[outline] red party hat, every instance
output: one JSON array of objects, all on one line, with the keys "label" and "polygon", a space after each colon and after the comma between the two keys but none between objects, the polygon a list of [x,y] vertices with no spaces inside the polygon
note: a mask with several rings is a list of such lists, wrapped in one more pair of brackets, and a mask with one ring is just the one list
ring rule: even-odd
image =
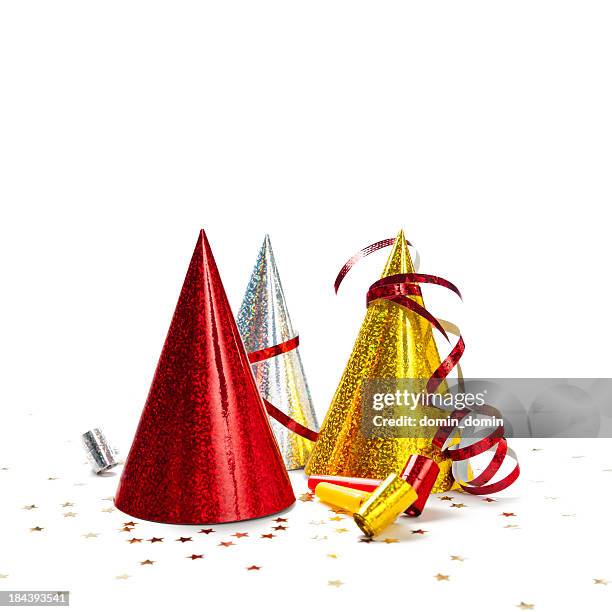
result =
[{"label": "red party hat", "polygon": [[201,230],[132,446],[125,465],[115,500],[117,509],[140,519],[177,524],[206,524],[251,519],[279,512],[293,503],[295,499],[283,461],[276,443],[206,236]]}]

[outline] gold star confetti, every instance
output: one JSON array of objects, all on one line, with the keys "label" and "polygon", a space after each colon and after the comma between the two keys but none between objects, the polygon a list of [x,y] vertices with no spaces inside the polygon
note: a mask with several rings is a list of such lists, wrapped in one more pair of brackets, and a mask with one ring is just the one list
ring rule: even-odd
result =
[{"label": "gold star confetti", "polygon": [[27,505],[22,507],[23,510],[27,510],[27,511],[39,508],[36,505],[32,504],[31,505]]},{"label": "gold star confetti", "polygon": [[466,559],[464,557],[457,555],[451,555],[450,558],[453,561],[458,561],[462,562]]},{"label": "gold star confetti", "polygon": [[337,516],[332,517],[328,520],[331,521],[342,521],[346,517],[337,515]]},{"label": "gold star confetti", "polygon": [[605,579],[600,578],[596,578],[592,580],[594,584],[603,585],[608,585],[609,583],[609,581]]},{"label": "gold star confetti", "polygon": [[141,567],[142,566],[147,565],[152,565],[156,562],[155,561],[147,559],[145,560],[140,562]]},{"label": "gold star confetti", "polygon": [[175,540],[178,542],[184,543],[187,542],[191,542],[193,538],[189,537],[180,537]]},{"label": "gold star confetti", "polygon": [[451,496],[443,496],[439,498],[442,501],[449,501],[453,500],[453,497]]},{"label": "gold star confetti", "polygon": [[336,528],[334,531],[337,533],[344,533],[348,532],[348,529],[344,528]]},{"label": "gold star confetti", "polygon": [[131,521],[127,522],[124,522],[123,524],[124,526],[133,527],[138,524],[138,523]]},{"label": "gold star confetti", "polygon": [[116,579],[121,580],[127,580],[131,576],[127,574],[123,574],[121,575],[116,576]]},{"label": "gold star confetti", "polygon": [[434,577],[438,581],[449,581],[449,575],[446,575],[439,573],[434,576]]},{"label": "gold star confetti", "polygon": [[121,532],[131,532],[133,529],[134,528],[127,526],[125,526],[118,530]]},{"label": "gold star confetti", "polygon": [[186,558],[193,560],[202,559],[203,557],[203,555],[201,554],[193,554],[189,556]]},{"label": "gold star confetti", "polygon": [[67,518],[72,518],[77,516],[77,513],[72,512],[68,512],[63,514],[63,516]]},{"label": "gold star confetti", "polygon": [[245,568],[249,571],[253,571],[260,570],[261,568],[261,566],[252,565]]},{"label": "gold star confetti", "polygon": [[44,528],[39,526],[35,526],[35,527],[30,528],[30,532],[40,532],[44,530]]},{"label": "gold star confetti", "polygon": [[94,538],[98,537],[99,533],[94,533],[90,532],[86,534],[83,534],[83,537],[88,538]]},{"label": "gold star confetti", "polygon": [[427,533],[427,531],[422,529],[418,529],[416,530],[412,530],[412,534],[414,534],[423,535]]},{"label": "gold star confetti", "polygon": [[386,538],[382,541],[385,543],[389,544],[393,543],[397,543],[401,540],[394,538]]},{"label": "gold star confetti", "polygon": [[302,494],[298,497],[299,501],[306,502],[312,502],[315,496],[311,493],[305,493],[303,494]]},{"label": "gold star confetti", "polygon": [[207,535],[215,532],[215,530],[210,528],[206,529],[201,529],[197,532],[200,533],[207,534]]},{"label": "gold star confetti", "polygon": [[137,543],[141,543],[142,541],[142,539],[138,538],[132,538],[126,541],[130,543],[130,544]]},{"label": "gold star confetti", "polygon": [[328,586],[330,586],[338,588],[344,584],[342,581],[338,580],[329,580],[328,582]]},{"label": "gold star confetti", "polygon": [[[233,534],[230,534],[234,537],[238,538],[238,539],[246,537],[250,537],[249,536],[247,532],[237,532]],[[274,529],[278,529],[278,527],[274,527]]]},{"label": "gold star confetti", "polygon": [[65,502],[60,506],[63,508],[73,507],[74,505],[74,503],[70,502]]},{"label": "gold star confetti", "polygon": [[514,529],[519,527],[519,525],[515,524],[508,524],[504,526],[504,528],[509,529]]},{"label": "gold star confetti", "polygon": [[261,537],[263,539],[271,539],[275,537],[275,535],[273,534],[262,534]]},{"label": "gold star confetti", "polygon": [[517,607],[523,610],[530,610],[534,609],[534,604],[532,604],[526,603],[521,601],[516,607]]},{"label": "gold star confetti", "polygon": [[462,503],[455,503],[451,504],[451,507],[456,508],[462,508],[466,507],[466,505]]},{"label": "gold star confetti", "polygon": [[163,538],[151,537],[153,538],[146,540],[149,541],[151,543],[156,543],[163,542],[164,538],[162,537]]},{"label": "gold star confetti", "polygon": [[334,559],[338,559],[338,555],[335,553],[328,553],[326,556],[329,558]]},{"label": "gold star confetti", "polygon": [[226,547],[233,546],[234,544],[234,542],[228,541],[222,541],[217,545],[219,546]]}]

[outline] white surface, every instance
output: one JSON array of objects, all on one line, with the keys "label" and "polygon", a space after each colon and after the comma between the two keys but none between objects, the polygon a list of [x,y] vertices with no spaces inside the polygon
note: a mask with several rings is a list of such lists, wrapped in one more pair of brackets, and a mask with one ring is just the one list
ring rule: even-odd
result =
[{"label": "white surface", "polygon": [[[607,441],[513,441],[522,462],[523,476],[514,489],[492,496],[495,502],[451,491],[452,501],[443,501],[434,496],[420,519],[401,519],[373,543],[360,543],[360,532],[349,517],[334,514],[321,503],[300,501],[281,515],[287,523],[275,523],[274,517],[216,526],[214,534],[198,534],[199,527],[163,525],[138,521],[132,533],[118,531],[131,518],[118,511],[106,513],[118,481],[118,476],[97,477],[89,473],[77,441],[51,440],[43,432],[33,434],[31,444],[50,448],[54,454],[43,466],[33,466],[27,449],[2,431],[2,449],[15,451],[8,471],[1,471],[0,574],[9,575],[0,581],[0,589],[71,589],[72,605],[76,610],[128,609],[167,609],[176,603],[178,609],[212,608],[287,609],[332,609],[352,603],[364,608],[386,596],[390,610],[404,605],[414,609],[452,609],[462,611],[514,610],[522,602],[533,604],[538,611],[576,610],[588,605],[588,611],[608,611],[612,603],[612,581],[608,516],[612,497],[612,462]],[[291,477],[297,495],[306,491],[304,473],[294,472]],[[151,537],[164,537],[162,544],[145,541]],[[204,554],[201,560],[186,559],[190,554]],[[610,585],[594,584],[594,579],[610,580]],[[450,576],[448,581],[437,581],[437,573]],[[192,542],[176,542],[178,537],[192,537]],[[220,541],[234,541],[231,547],[220,547]],[[272,540],[260,538],[263,533],[276,534]],[[151,566],[140,566],[146,558],[156,562]],[[127,543],[131,537],[144,539],[142,543]],[[273,531],[277,525],[287,525],[287,531]],[[45,528],[43,532],[29,532],[35,525]],[[99,533],[95,539],[82,537],[86,533]],[[337,579],[344,583],[337,587],[327,584]],[[20,509],[32,503],[39,507],[33,510]],[[248,533],[248,537],[231,537],[236,532]],[[451,555],[465,557],[464,561],[452,561]],[[75,507],[61,508],[64,502],[73,502]],[[68,510],[78,514],[74,517],[63,517]],[[261,566],[260,570],[247,571],[250,565]],[[512,512],[517,516],[503,517],[501,512]],[[423,529],[426,534],[414,534],[411,530]],[[386,537],[400,541],[385,544]],[[125,581],[115,576],[130,575]]]},{"label": "white surface", "polygon": [[[113,543],[81,541],[80,530],[117,524],[117,515],[98,514],[99,498],[113,493],[115,480],[96,480],[74,493],[85,508],[76,527],[55,518],[58,504],[82,478],[80,458],[62,459],[64,441],[99,423],[125,450],[134,432],[200,226],[206,227],[231,302],[237,309],[264,232],[270,233],[293,321],[301,336],[301,352],[318,414],[323,417],[363,317],[364,289],[381,271],[385,255],[378,254],[352,272],[336,298],[330,288],[338,269],[355,250],[404,228],[423,256],[422,270],[454,280],[465,295],[463,306],[437,288],[427,290],[426,299],[433,313],[461,324],[466,339],[465,372],[467,376],[609,376],[609,332],[592,324],[609,314],[609,224],[602,215],[611,198],[612,87],[610,78],[612,8],[608,2],[419,3],[309,2],[80,2],[5,1],[0,4],[0,255],[3,273],[0,306],[1,435],[0,462],[14,466],[2,477],[2,525],[13,539],[0,541],[0,569],[22,586],[81,589],[98,584],[98,601],[124,589],[128,597],[146,596],[144,583],[158,602],[165,587],[182,584],[184,598],[225,587],[228,596],[252,598],[248,580],[273,578],[221,572],[228,559],[215,561],[214,581],[203,583],[200,569],[152,567],[159,579],[114,584],[112,574],[129,571],[141,553]],[[445,571],[450,534],[462,533],[479,556],[490,546],[522,575],[503,574],[504,606],[523,598],[560,609],[551,583],[565,587],[564,574],[592,533],[609,539],[605,488],[599,483],[606,451],[583,452],[593,464],[592,483],[577,490],[589,500],[576,537],[567,539],[569,519],[551,519],[532,479],[564,478],[575,443],[569,443],[558,464],[550,457],[525,464],[523,483],[511,493],[523,516],[536,516],[532,527],[488,533],[484,525],[496,525],[498,509],[482,503],[483,520],[470,513],[443,524],[445,550],[425,539],[415,555],[409,544],[368,547],[368,558],[380,577],[396,556],[425,578],[393,583],[395,588],[430,587],[430,572]],[[354,567],[347,547],[344,569],[331,572],[324,558],[294,573],[295,598],[337,576],[347,582],[344,600],[358,602],[369,584]],[[27,528],[32,517],[15,510],[33,497],[52,528],[35,550],[49,563],[39,566]],[[471,600],[477,574],[467,565],[453,571],[453,583],[432,585]],[[584,553],[578,567],[586,594],[609,597],[609,587],[587,585],[600,566]],[[87,544],[94,544],[112,559],[108,572],[92,565]],[[310,542],[284,549],[296,558],[316,554]],[[263,559],[283,575],[287,555]],[[62,481],[45,481],[47,466],[62,475]],[[32,433],[44,435],[44,446],[32,442]],[[288,536],[302,542],[299,527]],[[237,561],[242,546],[228,551]]]}]

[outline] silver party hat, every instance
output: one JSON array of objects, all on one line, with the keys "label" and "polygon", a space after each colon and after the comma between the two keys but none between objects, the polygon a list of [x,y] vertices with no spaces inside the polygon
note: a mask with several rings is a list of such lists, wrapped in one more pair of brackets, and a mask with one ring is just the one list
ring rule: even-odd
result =
[{"label": "silver party hat", "polygon": [[[248,353],[258,351],[293,339],[295,335],[288,312],[269,237],[266,235],[255,264],[237,318],[238,327]],[[293,419],[311,429],[317,430],[318,426],[298,349],[294,349],[262,361],[252,364],[254,375],[262,397]],[[289,430],[270,417],[271,425],[286,465],[287,469],[298,469],[304,467],[314,444]]]}]

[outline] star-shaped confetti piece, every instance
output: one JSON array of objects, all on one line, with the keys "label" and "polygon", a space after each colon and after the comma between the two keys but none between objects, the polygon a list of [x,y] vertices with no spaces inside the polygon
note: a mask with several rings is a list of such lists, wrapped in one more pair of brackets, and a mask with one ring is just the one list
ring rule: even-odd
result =
[{"label": "star-shaped confetti piece", "polygon": [[206,528],[208,529],[201,529],[197,532],[200,533],[207,534],[207,535],[215,532],[215,530],[210,528]]},{"label": "star-shaped confetti piece", "polygon": [[328,553],[326,556],[329,558],[334,559],[338,559],[338,555],[335,553]]},{"label": "star-shaped confetti piece", "polygon": [[342,581],[338,580],[329,580],[328,582],[328,586],[334,587],[338,588],[344,584]]},{"label": "star-shaped confetti piece", "polygon": [[140,562],[141,567],[142,566],[147,565],[152,565],[156,562],[155,561],[148,559],[145,560]]},{"label": "star-shaped confetti piece", "polygon": [[40,532],[44,530],[44,528],[39,526],[35,526],[30,528],[30,532]]},{"label": "star-shaped confetti piece", "polygon": [[86,534],[83,534],[83,537],[89,539],[98,537],[99,533],[96,533],[90,532]]},{"label": "star-shaped confetti piece", "polygon": [[137,543],[141,543],[142,541],[142,539],[140,538],[132,538],[126,541],[130,543],[130,544]]},{"label": "star-shaped confetti piece", "polygon": [[275,537],[275,535],[273,534],[262,534],[261,537],[263,539],[271,539]]},{"label": "star-shaped confetti piece", "polygon": [[189,556],[186,558],[193,560],[202,559],[204,555],[202,554],[193,554]]},{"label": "star-shaped confetti piece", "polygon": [[280,517],[276,518],[273,520],[278,523],[285,522],[289,521],[288,520],[288,519]]},{"label": "star-shaped confetti piece", "polygon": [[39,508],[36,505],[32,504],[31,505],[27,505],[22,507],[23,510],[31,510]]},{"label": "star-shaped confetti piece", "polygon": [[178,542],[184,543],[187,542],[191,542],[193,538],[189,537],[180,537],[175,540]]},{"label": "star-shaped confetti piece", "polygon": [[459,555],[451,555],[450,558],[453,561],[457,561],[462,562],[466,559],[465,558]]},{"label": "star-shaped confetti piece", "polygon": [[608,585],[609,583],[609,581],[605,579],[599,578],[594,578],[593,581],[594,584],[603,585]]},{"label": "star-shaped confetti piece", "polygon": [[129,527],[133,527],[139,524],[133,521],[127,521],[129,522],[124,522],[123,525]]},{"label": "star-shaped confetti piece", "polygon": [[74,503],[70,502],[65,502],[60,506],[63,508],[73,507],[74,505]]},{"label": "star-shaped confetti piece", "polygon": [[508,517],[512,517],[516,516],[516,514],[512,512],[503,512],[499,515],[501,516]]},{"label": "star-shaped confetti piece", "polygon": [[443,496],[439,498],[442,501],[452,501],[453,499],[453,497],[451,496]]},{"label": "star-shaped confetti piece", "polygon": [[115,508],[112,507],[102,508],[101,512],[106,513],[111,513],[115,511]]},{"label": "star-shaped confetti piece", "polygon": [[348,532],[348,529],[344,528],[336,528],[334,531],[337,533],[344,533]]},{"label": "star-shaped confetti piece", "polygon": [[127,580],[131,576],[127,574],[117,575],[116,578],[118,580]]},{"label": "star-shaped confetti piece", "polygon": [[427,533],[427,531],[422,529],[419,529],[415,530],[411,530],[412,534],[414,534],[423,535]]},{"label": "star-shaped confetti piece", "polygon": [[231,541],[221,541],[218,545],[218,546],[225,547],[229,547],[235,545],[235,543]]},{"label": "star-shaped confetti piece", "polygon": [[278,526],[273,526],[272,529],[276,531],[282,531],[287,530],[287,527],[282,525],[276,525]]},{"label": "star-shaped confetti piece", "polygon": [[526,603],[521,601],[516,607],[517,607],[523,610],[533,610],[534,608],[534,604],[532,604]]},{"label": "star-shaped confetti piece", "polygon": [[434,576],[434,578],[438,581],[449,581],[449,575],[446,575],[439,573]]},{"label": "star-shaped confetti piece", "polygon": [[389,544],[393,543],[397,543],[401,540],[394,538],[386,538],[382,541],[385,543]]},{"label": "star-shaped confetti piece", "polygon": [[370,543],[374,542],[374,539],[372,537],[368,536],[361,536],[359,540],[360,543]]},{"label": "star-shaped confetti piece", "polygon": [[484,498],[483,497],[483,501],[488,503],[492,503],[497,501],[498,500],[488,497]]},{"label": "star-shaped confetti piece", "polygon": [[151,543],[156,543],[163,542],[164,538],[163,537],[161,538],[153,537],[147,540],[148,541]]},{"label": "star-shaped confetti piece", "polygon": [[261,566],[252,565],[245,568],[249,571],[256,571],[261,569]]},{"label": "star-shaped confetti piece", "polygon": [[451,504],[451,507],[456,508],[462,508],[466,507],[466,505],[462,503],[455,503]]},{"label": "star-shaped confetti piece", "polygon": [[118,530],[121,532],[130,532],[134,529],[133,527],[125,526]]},{"label": "star-shaped confetti piece", "polygon": [[[233,534],[230,534],[234,537],[238,538],[238,539],[246,537],[249,537],[247,532],[237,532]],[[277,529],[277,527],[274,528]]]},{"label": "star-shaped confetti piece", "polygon": [[515,524],[508,524],[503,526],[505,527],[503,528],[508,529],[515,529],[519,527],[519,525]]},{"label": "star-shaped confetti piece", "polygon": [[72,512],[68,512],[63,514],[63,516],[66,518],[73,518],[77,516],[77,513]]},{"label": "star-shaped confetti piece", "polygon": [[346,517],[337,515],[335,516],[330,518],[329,521],[340,521],[344,520],[344,518]]},{"label": "star-shaped confetti piece", "polygon": [[306,502],[312,502],[314,498],[314,494],[310,493],[303,493],[298,497],[299,501]]}]

